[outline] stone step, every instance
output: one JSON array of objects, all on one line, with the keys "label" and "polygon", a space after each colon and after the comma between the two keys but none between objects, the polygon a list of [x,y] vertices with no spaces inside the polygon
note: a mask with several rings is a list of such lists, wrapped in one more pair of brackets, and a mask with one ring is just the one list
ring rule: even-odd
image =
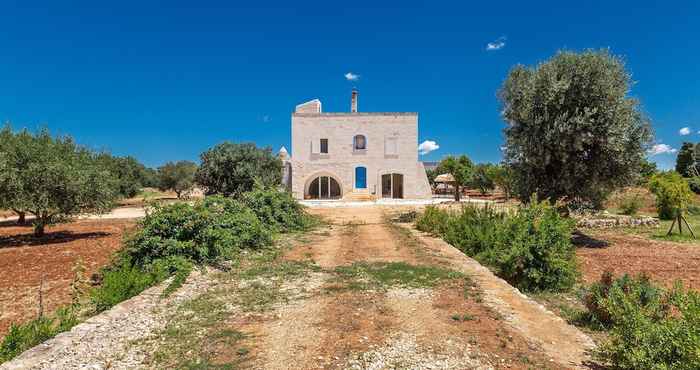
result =
[{"label": "stone step", "polygon": [[343,198],[343,200],[352,201],[372,201],[376,200],[376,196],[371,194],[367,191],[352,191],[354,192],[347,193]]}]

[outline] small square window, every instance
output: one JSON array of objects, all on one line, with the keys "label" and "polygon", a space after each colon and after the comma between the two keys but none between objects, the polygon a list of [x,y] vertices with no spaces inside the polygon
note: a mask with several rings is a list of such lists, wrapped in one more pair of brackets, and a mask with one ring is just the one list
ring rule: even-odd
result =
[{"label": "small square window", "polygon": [[328,139],[326,138],[324,139],[320,139],[320,153],[325,154],[329,153],[328,152]]}]

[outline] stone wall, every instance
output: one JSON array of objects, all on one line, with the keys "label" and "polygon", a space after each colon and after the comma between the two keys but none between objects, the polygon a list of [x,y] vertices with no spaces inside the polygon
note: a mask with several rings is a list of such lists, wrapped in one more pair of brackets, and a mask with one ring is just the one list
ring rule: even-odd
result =
[{"label": "stone wall", "polygon": [[577,227],[582,228],[605,228],[628,227],[659,227],[659,221],[657,218],[645,216],[630,216],[605,214],[607,215],[590,215],[577,217]]}]

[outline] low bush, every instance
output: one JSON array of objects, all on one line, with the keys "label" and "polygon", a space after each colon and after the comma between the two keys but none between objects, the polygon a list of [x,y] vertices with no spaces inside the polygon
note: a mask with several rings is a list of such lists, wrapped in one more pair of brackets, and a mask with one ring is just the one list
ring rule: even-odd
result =
[{"label": "low bush", "polygon": [[[652,284],[648,276],[642,274],[635,277],[632,277],[626,274],[616,280],[610,271],[606,271],[602,276],[600,280],[589,287],[583,298],[584,303],[588,312],[590,322],[600,328],[610,328],[614,323],[614,314],[613,310],[621,304],[619,300],[622,296],[627,300],[631,301],[641,309],[644,309],[649,316],[659,317],[664,314],[664,311],[667,307],[661,303],[662,290]],[[616,294],[621,291],[624,295]]]},{"label": "low bush", "polygon": [[0,364],[13,358],[25,351],[55,336],[59,333],[68,330],[77,324],[78,320],[76,314],[70,306],[58,309],[54,317],[41,316],[21,325],[11,324],[9,331],[0,344]]},{"label": "low bush", "polygon": [[556,209],[545,202],[532,201],[529,205],[521,207],[518,211],[512,214],[500,213],[491,208],[464,207],[458,212],[451,212],[428,207],[416,222],[417,228],[440,236],[466,254],[491,267],[495,273],[519,288],[528,291],[544,290],[549,291],[566,290],[572,287],[577,277],[577,270],[574,258],[574,249],[570,239],[573,226],[573,222],[560,216]]},{"label": "low bush", "polygon": [[243,194],[241,198],[244,204],[252,210],[264,224],[274,228],[278,231],[285,232],[301,230],[308,228],[313,223],[313,219],[304,211],[303,207],[292,197],[291,193],[280,191],[274,188],[265,188],[257,186],[251,191]]},{"label": "low bush", "polygon": [[156,206],[139,224],[139,229],[127,242],[123,253],[134,265],[145,266],[159,259],[171,256],[180,256],[197,263],[211,262],[218,259],[229,258],[238,250],[246,248],[259,248],[272,242],[272,231],[264,225],[252,210],[234,199],[215,196],[194,204],[180,203],[163,206]]},{"label": "low bush", "polygon": [[619,207],[622,214],[632,216],[637,214],[642,205],[642,200],[635,194],[623,197],[620,201]]},{"label": "low bush", "polygon": [[96,312],[104,311],[123,301],[139,294],[146,289],[165,280],[171,276],[175,276],[172,281],[165,289],[163,295],[169,295],[182,284],[192,270],[193,266],[189,260],[181,256],[171,256],[160,259],[146,266],[136,266],[128,257],[122,256],[120,260],[113,265],[101,271],[101,283],[99,287],[91,291],[90,295]]},{"label": "low bush", "polygon": [[668,292],[650,283],[647,277],[641,276],[634,278],[626,276],[613,281],[610,275],[605,275],[601,282],[594,286],[586,301],[590,315],[611,328],[608,340],[601,344],[596,352],[597,357],[619,369],[700,369],[700,293],[690,290],[686,291],[678,284]]},{"label": "low bush", "polygon": [[448,229],[447,225],[451,215],[450,212],[446,211],[434,206],[429,206],[425,208],[424,212],[417,217],[415,221],[417,229],[438,236],[444,235]]}]

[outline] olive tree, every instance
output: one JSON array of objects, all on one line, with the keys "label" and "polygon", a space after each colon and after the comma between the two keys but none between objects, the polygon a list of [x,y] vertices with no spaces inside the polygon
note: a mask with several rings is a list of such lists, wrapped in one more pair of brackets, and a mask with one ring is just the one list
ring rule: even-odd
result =
[{"label": "olive tree", "polygon": [[482,163],[475,166],[472,177],[472,181],[470,182],[470,186],[479,190],[482,195],[484,195],[495,188],[494,177],[494,165],[487,163]]},{"label": "olive tree", "polygon": [[110,210],[117,194],[117,183],[113,175],[99,163],[96,153],[77,145],[69,136],[53,138],[45,128],[34,134],[24,130],[14,134],[8,125],[2,132],[3,139],[10,138],[12,144],[0,146],[0,205],[33,215],[33,223],[36,236],[44,236],[45,226],[68,220],[77,215],[87,213],[102,213]]},{"label": "olive tree", "polygon": [[158,177],[159,175],[158,185],[159,189],[163,191],[171,190],[175,192],[178,198],[180,198],[189,191],[193,189],[194,185],[195,174],[197,170],[197,166],[194,162],[188,161],[180,161],[176,162],[169,162],[158,168]]},{"label": "olive tree", "polygon": [[530,199],[530,194],[536,194],[540,199],[563,200],[572,205],[588,205],[598,207],[612,190],[634,183],[639,175],[652,136],[649,122],[642,113],[639,102],[628,95],[631,88],[631,78],[620,58],[613,56],[607,51],[589,51],[579,53],[564,51],[536,67],[515,66],[509,73],[498,94],[502,107],[502,117],[506,121],[504,153],[506,164],[513,169],[515,177],[515,191],[520,199]]},{"label": "olive tree", "polygon": [[107,153],[103,153],[98,156],[98,159],[102,165],[114,175],[117,180],[118,188],[118,192],[121,197],[130,198],[135,196],[144,185],[142,180],[143,174],[146,170],[145,166],[132,157],[119,157],[113,156]]},{"label": "olive tree", "polygon": [[474,171],[474,166],[471,160],[466,155],[462,155],[458,157],[450,156],[444,158],[439,165],[440,170],[452,175],[454,179],[455,191],[455,200],[459,201],[461,197],[461,188],[471,183]]},{"label": "olive tree", "polygon": [[254,143],[238,143],[224,142],[201,154],[201,164],[196,174],[196,182],[204,188],[207,194],[219,194],[227,196],[236,196],[245,192],[251,191],[256,183],[264,187],[275,187],[281,185],[283,162],[272,153],[272,148],[258,148]]},{"label": "olive tree", "polygon": [[690,177],[691,167],[695,165],[695,144],[688,142],[684,142],[678,152],[676,160],[675,170],[684,177]]},{"label": "olive tree", "polygon": [[497,186],[502,191],[506,199],[510,199],[511,197],[513,186],[513,172],[511,168],[502,164],[498,165],[494,166],[493,165],[491,175],[495,186]]}]

